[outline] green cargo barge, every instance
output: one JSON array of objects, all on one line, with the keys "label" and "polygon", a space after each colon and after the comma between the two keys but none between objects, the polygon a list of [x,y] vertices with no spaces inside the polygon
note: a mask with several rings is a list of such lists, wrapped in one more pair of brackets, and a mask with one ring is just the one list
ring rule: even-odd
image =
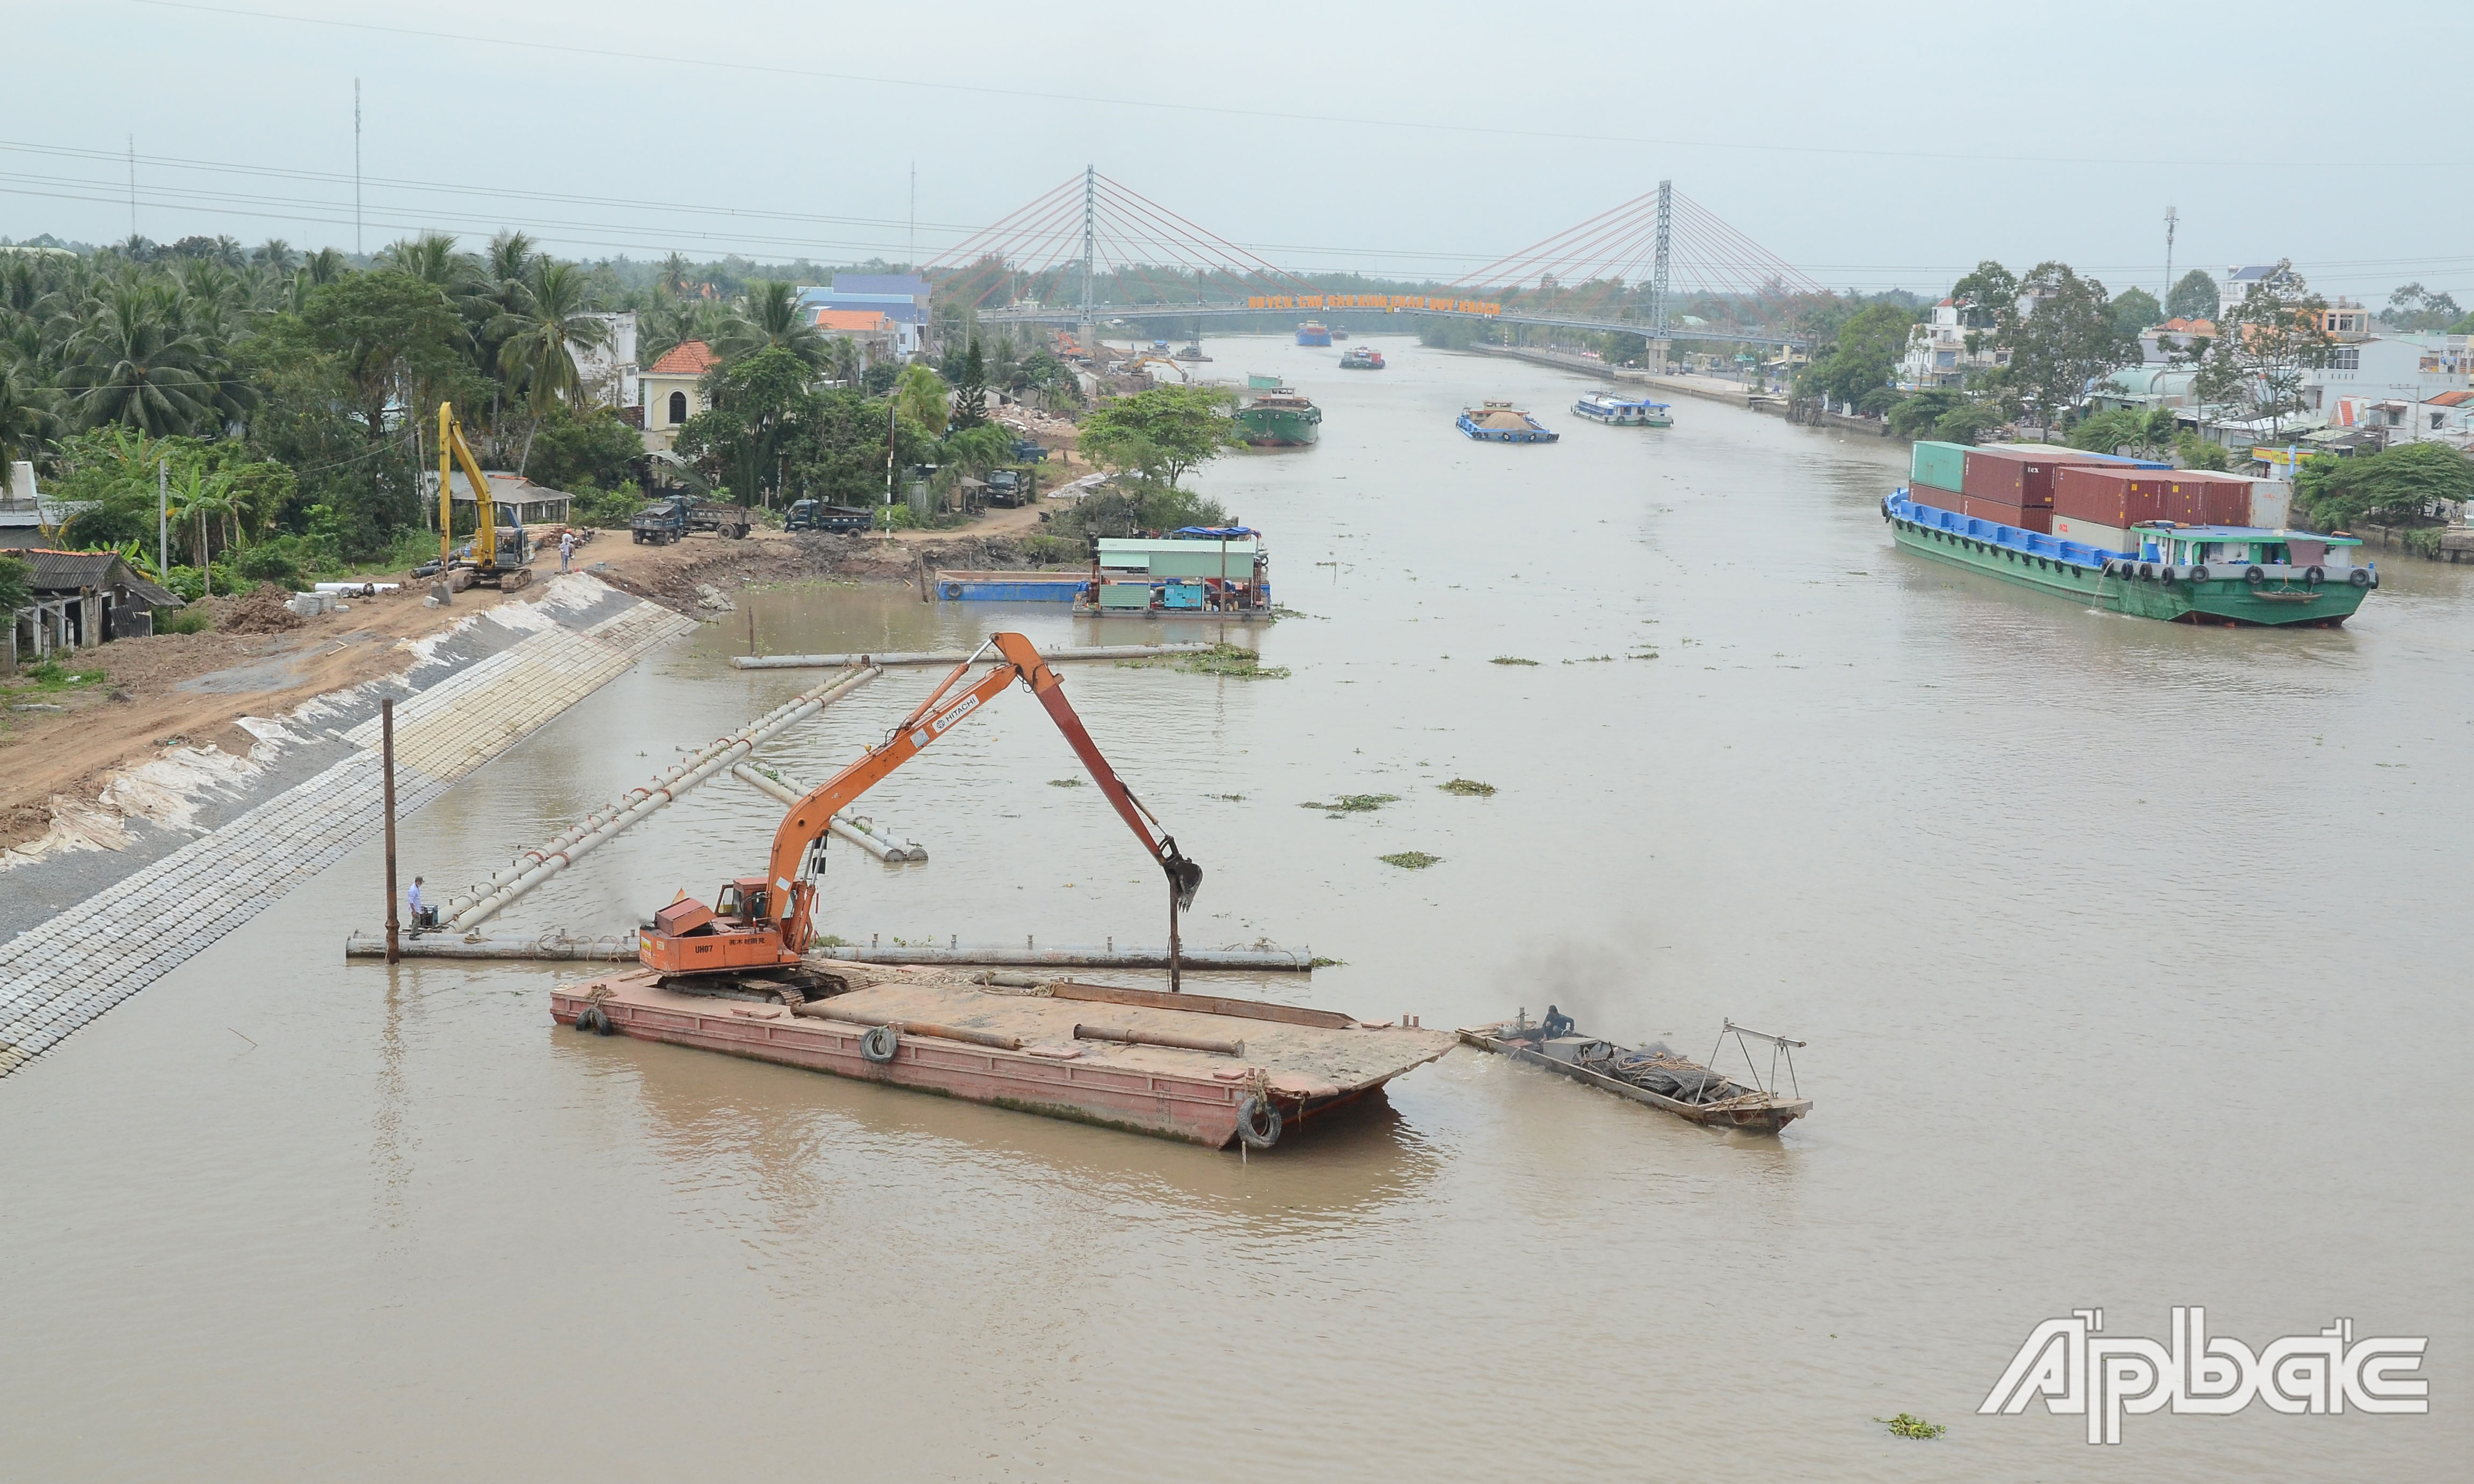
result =
[{"label": "green cargo barge", "polygon": [[[2108,611],[2169,621],[2239,625],[2335,627],[2351,616],[2378,582],[2375,567],[2351,562],[2360,542],[2352,538],[2244,527],[2139,526],[2140,552],[2112,551],[1915,502],[1904,487],[1885,499],[1880,509],[1900,547]],[[2321,558],[2297,563],[2296,555]]]},{"label": "green cargo barge", "polygon": [[1311,401],[1286,386],[1262,387],[1259,383],[1274,378],[1251,377],[1248,393],[1234,416],[1241,441],[1255,448],[1309,447],[1318,441],[1322,413]]}]

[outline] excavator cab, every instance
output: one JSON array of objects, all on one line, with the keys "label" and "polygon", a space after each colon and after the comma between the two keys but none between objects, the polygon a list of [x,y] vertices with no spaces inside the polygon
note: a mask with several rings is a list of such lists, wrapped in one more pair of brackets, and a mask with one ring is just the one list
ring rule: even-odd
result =
[{"label": "excavator cab", "polygon": [[753,924],[765,916],[768,900],[767,887],[763,877],[738,879],[724,885],[715,905],[716,916],[737,919],[740,924]]}]

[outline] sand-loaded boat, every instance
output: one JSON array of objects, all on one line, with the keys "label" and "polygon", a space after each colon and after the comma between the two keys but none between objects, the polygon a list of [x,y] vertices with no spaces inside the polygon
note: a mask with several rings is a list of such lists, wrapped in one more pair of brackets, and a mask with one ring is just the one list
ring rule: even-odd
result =
[{"label": "sand-loaded boat", "polygon": [[[1723,1050],[1731,1036],[1743,1054],[1748,1071],[1740,1081],[1655,1042],[1637,1048],[1582,1034],[1551,1007],[1544,1022],[1531,1022],[1523,1014],[1511,1021],[1460,1029],[1462,1042],[1528,1063],[1628,1099],[1664,1109],[1696,1124],[1771,1133],[1811,1111],[1811,1101],[1778,1092],[1779,1063],[1783,1058],[1789,1085],[1795,1085],[1791,1053],[1806,1043],[1751,1031],[1726,1021],[1718,1043]],[[1754,1044],[1767,1048],[1773,1064],[1765,1079],[1755,1058]]]},{"label": "sand-loaded boat", "polygon": [[1528,444],[1556,442],[1561,435],[1538,423],[1532,416],[1510,401],[1490,400],[1478,407],[1463,409],[1456,422],[1457,428],[1475,441]]}]

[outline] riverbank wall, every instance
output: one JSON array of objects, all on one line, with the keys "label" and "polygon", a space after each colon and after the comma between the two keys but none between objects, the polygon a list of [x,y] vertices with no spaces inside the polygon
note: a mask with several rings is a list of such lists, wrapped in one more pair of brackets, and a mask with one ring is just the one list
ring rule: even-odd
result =
[{"label": "riverbank wall", "polygon": [[395,695],[398,814],[409,815],[660,647],[696,629],[696,621],[579,573],[551,578],[535,603],[500,605],[435,640],[409,645],[413,660],[401,676],[321,698],[255,730],[269,755],[193,801],[181,829],[136,826],[122,848],[61,854],[11,870],[0,932],[14,932],[0,947],[0,1077],[9,1075],[232,931],[381,832],[380,700]]}]

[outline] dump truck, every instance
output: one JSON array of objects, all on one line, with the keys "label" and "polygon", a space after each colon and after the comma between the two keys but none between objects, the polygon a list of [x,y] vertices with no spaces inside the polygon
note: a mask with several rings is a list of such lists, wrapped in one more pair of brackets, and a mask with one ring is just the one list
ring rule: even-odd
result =
[{"label": "dump truck", "polygon": [[785,530],[792,532],[807,530],[833,532],[861,532],[871,528],[874,513],[865,507],[828,504],[813,499],[803,499],[791,504],[786,516]]},{"label": "dump truck", "polygon": [[648,504],[630,520],[632,538],[639,544],[667,544],[678,540],[691,531],[709,531],[733,539],[744,539],[753,525],[747,510],[733,503],[699,499],[681,494]]}]

